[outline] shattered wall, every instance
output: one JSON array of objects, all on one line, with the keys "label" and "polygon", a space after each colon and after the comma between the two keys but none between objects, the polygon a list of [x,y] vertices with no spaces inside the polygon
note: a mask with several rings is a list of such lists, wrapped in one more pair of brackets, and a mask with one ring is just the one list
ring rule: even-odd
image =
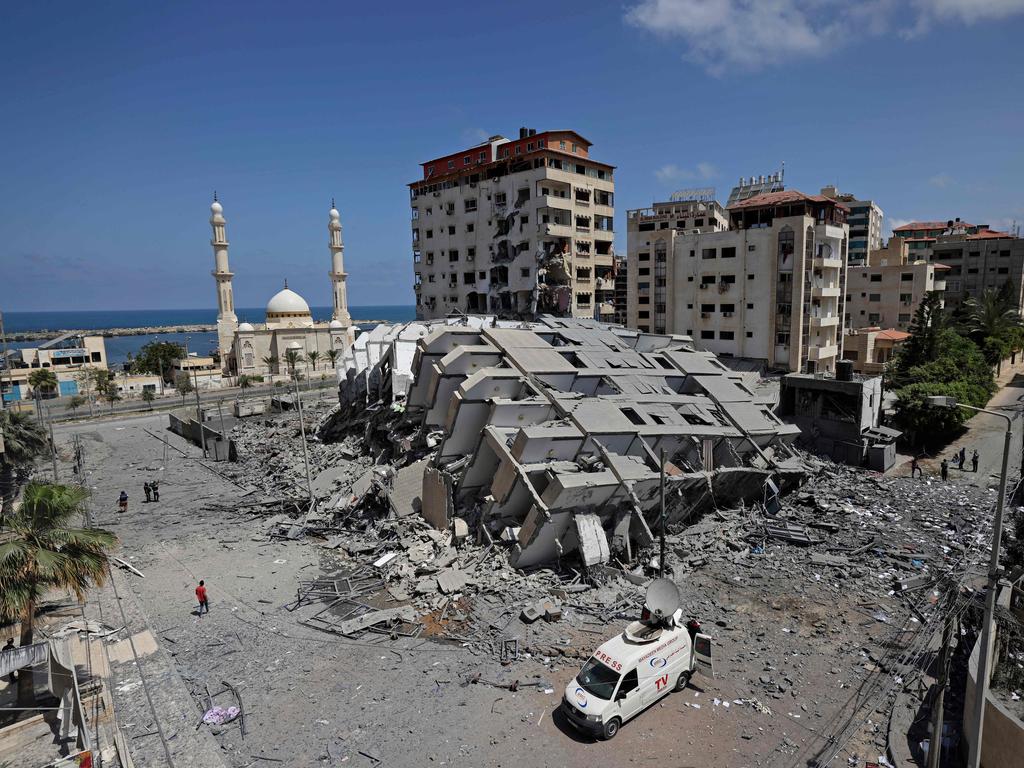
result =
[{"label": "shattered wall", "polygon": [[660,523],[660,464],[663,451],[666,464],[665,525],[678,525],[706,507],[760,499],[769,477],[782,485],[800,476],[803,467],[785,447],[800,431],[784,423],[710,353],[696,350],[688,337],[643,334],[590,321],[544,317],[537,323],[501,324],[485,321],[423,326],[402,392],[392,384],[398,371],[385,364],[398,353],[395,340],[372,369],[351,370],[347,381],[377,381],[376,399],[362,408],[352,401],[352,387],[342,387],[342,402],[358,418],[374,412],[391,440],[400,443],[411,460],[428,454],[430,466],[424,476],[423,515],[438,527],[450,524],[452,515],[465,519],[480,539],[504,543],[515,566],[527,568],[568,556],[579,557],[584,568],[616,558],[628,563],[653,542]]}]

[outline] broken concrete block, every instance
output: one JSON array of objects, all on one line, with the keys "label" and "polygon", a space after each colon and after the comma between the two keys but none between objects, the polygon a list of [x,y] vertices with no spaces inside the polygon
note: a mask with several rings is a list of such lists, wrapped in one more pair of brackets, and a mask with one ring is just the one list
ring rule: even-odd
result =
[{"label": "broken concrete block", "polygon": [[574,519],[581,558],[584,564],[589,567],[596,564],[607,563],[610,558],[610,554],[607,537],[604,531],[600,517],[595,514],[586,514],[582,515],[575,515]]},{"label": "broken concrete block", "polygon": [[532,604],[523,608],[520,617],[522,621],[529,624],[534,622],[541,617],[542,612],[537,605]]},{"label": "broken concrete block", "polygon": [[451,594],[459,591],[467,584],[467,577],[465,573],[456,568],[449,568],[438,573],[436,579],[438,587],[443,594]]},{"label": "broken concrete block", "polygon": [[469,534],[469,527],[467,522],[462,518],[457,517],[453,519],[453,530],[455,541],[462,541],[468,538]]}]

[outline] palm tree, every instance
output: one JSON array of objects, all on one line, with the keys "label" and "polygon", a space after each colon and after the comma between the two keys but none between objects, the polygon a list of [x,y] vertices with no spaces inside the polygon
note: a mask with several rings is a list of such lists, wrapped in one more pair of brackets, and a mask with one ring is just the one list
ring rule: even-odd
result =
[{"label": "palm tree", "polygon": [[250,377],[246,375],[241,375],[238,382],[239,386],[243,391],[248,389],[252,387],[252,381]]},{"label": "palm tree", "polygon": [[340,356],[339,350],[331,348],[326,353],[326,355],[332,368],[336,368],[338,359]]},{"label": "palm tree", "polygon": [[291,376],[294,378],[296,374],[296,367],[303,359],[302,353],[295,349],[287,349],[285,353],[285,360]]},{"label": "palm tree", "polygon": [[307,353],[307,358],[311,365],[313,370],[315,371],[317,367],[317,361],[320,359],[321,355],[318,351],[314,350]]},{"label": "palm tree", "polygon": [[262,362],[267,366],[268,372],[272,374],[277,366],[279,362],[278,356],[272,354],[262,358]]},{"label": "palm tree", "polygon": [[24,480],[37,458],[45,454],[48,449],[48,441],[42,426],[26,412],[7,410],[0,411],[0,430],[4,443],[4,451],[0,453],[0,495],[2,502],[0,509],[0,521],[10,511],[19,486]]},{"label": "palm tree", "polygon": [[56,376],[52,370],[43,368],[35,370],[28,376],[28,382],[32,388],[37,404],[37,411],[40,407],[39,402],[43,394],[52,392],[58,387],[58,381]]},{"label": "palm tree", "polygon": [[[21,647],[32,644],[34,615],[38,604],[50,589],[71,590],[81,602],[90,585],[103,585],[108,567],[108,552],[118,541],[112,532],[95,528],[76,528],[69,526],[72,520],[82,513],[89,491],[78,486],[50,484],[32,482],[26,487],[22,506],[7,518],[0,547],[0,616],[9,621],[21,619]],[[18,674],[18,698],[20,706],[34,705],[34,680],[31,668],[25,668]]]},{"label": "palm tree", "polygon": [[[1010,305],[1002,293],[994,290],[986,290],[980,298],[972,297],[965,302],[966,316],[964,320],[964,329],[979,346],[989,351],[989,362],[1000,368],[1002,359],[1001,348],[1008,346],[1014,330],[1023,327],[1022,319],[1018,310]],[[994,354],[997,359],[990,359]]]}]

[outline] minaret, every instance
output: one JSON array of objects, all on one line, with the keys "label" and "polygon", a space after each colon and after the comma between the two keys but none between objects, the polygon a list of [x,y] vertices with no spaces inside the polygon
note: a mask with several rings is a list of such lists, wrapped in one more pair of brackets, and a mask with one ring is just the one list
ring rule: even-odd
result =
[{"label": "minaret", "polygon": [[332,207],[329,213],[329,246],[332,256],[332,268],[329,274],[332,282],[333,304],[333,310],[332,319],[340,322],[346,327],[351,326],[351,318],[348,311],[346,285],[346,275],[343,264],[343,253],[342,228],[340,222],[340,215],[332,198]]},{"label": "minaret", "polygon": [[218,345],[220,351],[222,368],[226,373],[229,369],[228,359],[232,351],[234,336],[238,323],[234,308],[232,282],[233,274],[230,270],[228,260],[228,242],[226,238],[226,222],[222,214],[223,209],[214,192],[210,222],[212,229],[211,243],[215,258],[215,270],[211,273],[215,278],[217,285],[218,313],[217,320]]}]

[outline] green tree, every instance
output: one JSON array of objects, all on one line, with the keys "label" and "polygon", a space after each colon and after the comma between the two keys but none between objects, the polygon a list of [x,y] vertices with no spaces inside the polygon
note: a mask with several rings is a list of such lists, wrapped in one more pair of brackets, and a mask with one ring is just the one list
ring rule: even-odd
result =
[{"label": "green tree", "polygon": [[29,413],[7,409],[0,411],[0,435],[4,443],[4,451],[0,453],[0,497],[2,501],[0,516],[4,517],[10,512],[19,487],[25,482],[37,458],[48,452],[49,443],[42,427]]},{"label": "green tree", "polygon": [[103,398],[109,403],[111,414],[113,411],[115,403],[123,400],[115,385],[111,385],[106,387],[103,396]]},{"label": "green tree", "polygon": [[262,362],[267,366],[269,372],[273,373],[279,362],[278,356],[272,354],[261,358]]},{"label": "green tree", "polygon": [[244,391],[252,387],[252,379],[247,375],[240,375],[238,383],[240,388]]},{"label": "green tree", "polygon": [[990,365],[1001,366],[1001,361],[1011,353],[1013,340],[1017,337],[1014,331],[1022,326],[1022,320],[1019,312],[1011,298],[1012,294],[1003,291],[986,290],[980,298],[972,297],[965,302],[966,312],[964,330],[983,351]]},{"label": "green tree", "polygon": [[[79,486],[33,483],[26,486],[22,506],[6,518],[0,545],[0,616],[9,621],[21,619],[21,646],[32,645],[36,607],[50,589],[69,590],[81,601],[90,586],[103,584],[108,568],[108,551],[118,542],[113,533],[102,529],[72,527],[72,521],[83,513],[88,492]],[[34,703],[34,679],[30,667],[20,671],[18,678],[18,705],[31,707]]]},{"label": "green tree", "polygon": [[[919,304],[909,329],[910,337],[902,347],[891,367],[897,373],[936,358],[938,351],[938,339],[945,327],[941,292],[927,292]],[[890,382],[891,386],[897,382]]]},{"label": "green tree", "polygon": [[72,411],[73,415],[77,413],[77,409],[86,404],[88,399],[83,396],[76,394],[71,397],[68,404],[67,409],[68,410]]},{"label": "green tree", "polygon": [[153,341],[142,346],[131,367],[132,373],[163,375],[164,381],[168,383],[172,381],[173,368],[171,363],[176,359],[181,359],[185,357],[185,349],[183,345],[171,342]]},{"label": "green tree", "polygon": [[52,394],[58,388],[58,382],[56,374],[50,369],[46,368],[41,368],[32,371],[29,375],[28,380],[29,385],[32,387],[34,395],[37,400],[48,394]]},{"label": "green tree", "polygon": [[144,388],[141,394],[142,400],[149,406],[149,410],[152,410],[152,404],[156,398],[155,392],[151,389],[147,388]]},{"label": "green tree", "polygon": [[182,397],[182,404],[184,405],[186,396],[194,391],[194,387],[191,379],[186,372],[180,372],[177,376],[174,382],[175,388],[180,396]]},{"label": "green tree", "polygon": [[339,350],[331,348],[327,351],[326,355],[330,363],[331,368],[337,368],[337,362],[340,356]]},{"label": "green tree", "polygon": [[307,358],[313,370],[315,371],[317,367],[318,361],[322,355],[317,351],[313,350],[307,353]]},{"label": "green tree", "polygon": [[287,349],[285,352],[285,361],[291,376],[295,378],[297,365],[302,362],[304,358],[301,352],[295,349]]}]

